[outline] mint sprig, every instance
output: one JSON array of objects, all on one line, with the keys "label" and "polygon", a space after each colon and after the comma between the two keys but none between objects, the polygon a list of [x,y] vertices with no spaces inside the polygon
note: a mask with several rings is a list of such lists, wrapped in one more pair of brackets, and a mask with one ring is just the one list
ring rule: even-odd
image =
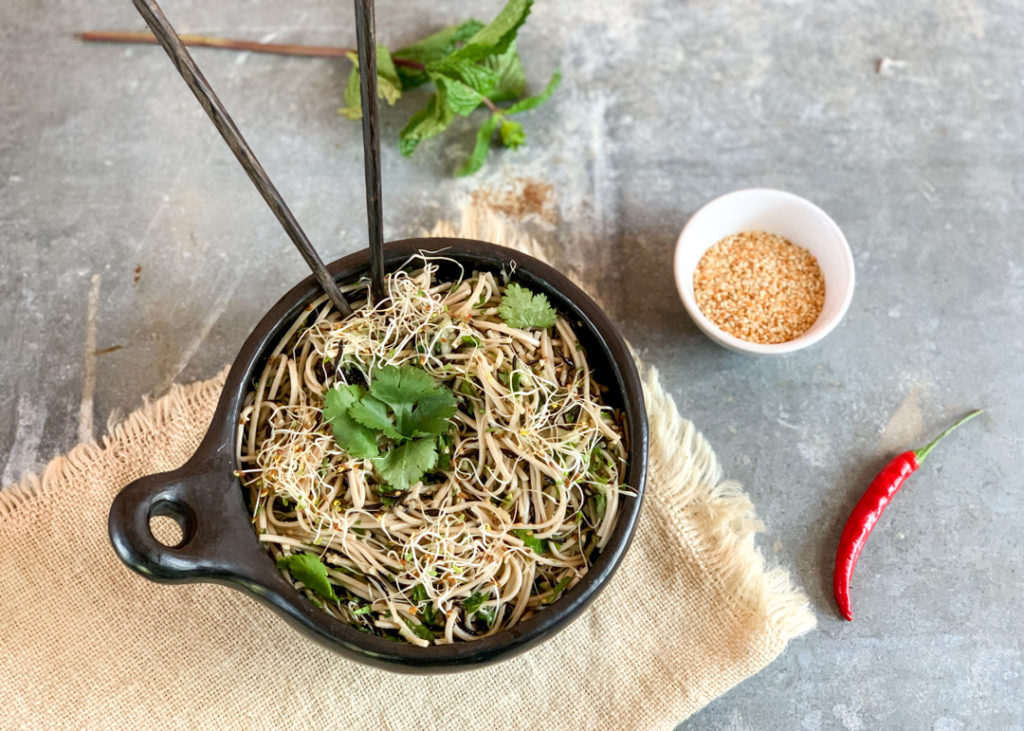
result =
[{"label": "mint sprig", "polygon": [[[466,175],[476,172],[484,164],[496,131],[503,146],[514,149],[525,143],[526,134],[521,124],[507,118],[534,108],[550,98],[562,76],[556,71],[542,93],[532,97],[524,97],[526,85],[525,71],[516,46],[516,36],[529,14],[533,0],[509,0],[496,17],[486,26],[473,18],[446,28],[392,53],[382,45],[377,46],[378,95],[392,105],[408,90],[432,82],[436,90],[424,107],[412,115],[399,135],[399,149],[404,156],[411,156],[421,141],[440,135],[458,116],[468,116],[483,105],[491,114],[479,127],[473,152],[455,174]],[[361,117],[358,69],[354,54],[348,54],[354,63],[345,90],[345,105],[339,112],[353,120]],[[513,101],[510,106],[503,108],[497,105]]]},{"label": "mint sprig", "polygon": [[451,427],[451,419],[457,408],[456,398],[451,390],[439,384],[425,371],[411,365],[378,367],[371,371],[369,389],[354,385],[338,384],[325,394],[323,413],[339,446],[357,458],[372,459],[379,475],[389,487],[388,492],[406,491],[439,463],[439,441],[442,449],[447,449],[446,436]]}]

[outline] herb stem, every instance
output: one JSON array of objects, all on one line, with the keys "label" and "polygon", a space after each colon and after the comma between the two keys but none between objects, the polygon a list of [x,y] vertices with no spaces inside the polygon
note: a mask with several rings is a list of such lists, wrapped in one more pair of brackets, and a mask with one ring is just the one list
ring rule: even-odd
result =
[{"label": "herb stem", "polygon": [[481,102],[494,114],[503,115],[505,111],[498,107],[495,103],[485,96],[481,96]]},{"label": "herb stem", "polygon": [[[192,34],[180,34],[179,38],[186,46],[197,47],[206,47],[280,55],[327,58],[342,57],[356,53],[356,48],[270,43]],[[156,44],[156,38],[147,31],[87,31],[77,34],[82,41],[133,44]],[[426,68],[421,62],[396,57],[392,57],[393,64],[422,71]]]}]

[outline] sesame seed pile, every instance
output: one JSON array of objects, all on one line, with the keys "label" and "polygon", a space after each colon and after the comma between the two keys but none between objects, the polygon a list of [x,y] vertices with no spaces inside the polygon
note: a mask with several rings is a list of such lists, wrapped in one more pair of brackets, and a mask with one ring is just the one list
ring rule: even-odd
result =
[{"label": "sesame seed pile", "polygon": [[768,344],[787,342],[801,335],[811,327],[822,310],[825,294],[824,277],[814,256],[781,236],[761,231],[748,231],[725,237],[706,251],[696,267],[693,283],[696,301],[702,313],[717,326],[733,336],[753,343]]}]

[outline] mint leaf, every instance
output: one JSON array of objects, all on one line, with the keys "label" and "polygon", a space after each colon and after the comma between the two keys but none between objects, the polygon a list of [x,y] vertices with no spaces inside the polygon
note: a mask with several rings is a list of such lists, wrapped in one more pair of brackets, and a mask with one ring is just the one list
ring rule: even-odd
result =
[{"label": "mint leaf", "polygon": [[477,60],[504,53],[513,41],[519,28],[525,21],[529,13],[533,0],[510,0],[493,20],[467,40],[464,46],[450,55],[454,59]]},{"label": "mint leaf", "polygon": [[471,155],[457,171],[455,175],[462,176],[470,175],[476,172],[483,166],[489,152],[492,137],[502,118],[498,115],[493,115],[479,128],[474,149]]},{"label": "mint leaf", "polygon": [[378,44],[376,48],[376,60],[378,96],[384,99],[391,106],[401,97],[403,87],[390,53],[386,47]]},{"label": "mint leaf", "polygon": [[323,413],[324,419],[331,427],[336,442],[352,456],[360,459],[377,457],[379,452],[374,431],[356,421],[349,413],[350,407],[366,393],[364,388],[357,386],[342,385],[334,387],[325,394]]},{"label": "mint leaf", "polygon": [[428,72],[445,76],[463,83],[482,95],[489,95],[493,89],[498,77],[496,72],[486,65],[482,65],[471,61],[454,59],[450,57],[427,65]]},{"label": "mint leaf", "polygon": [[293,579],[324,599],[331,601],[338,601],[333,586],[328,579],[326,567],[317,556],[307,553],[299,553],[280,558],[277,563],[278,567],[287,570]]},{"label": "mint leaf", "polygon": [[452,111],[463,116],[468,116],[482,103],[482,95],[469,86],[456,79],[449,78],[432,72],[430,76],[437,86],[444,89],[446,102]]},{"label": "mint leaf", "polygon": [[[425,65],[449,55],[455,50],[458,44],[468,39],[485,26],[480,21],[470,19],[460,24],[450,26],[395,51],[394,57]],[[425,71],[404,66],[396,66],[397,72],[402,81],[404,90],[426,83],[429,79]]]},{"label": "mint leaf", "polygon": [[532,531],[525,529],[513,529],[511,533],[522,540],[524,544],[536,554],[540,555],[548,552],[547,540],[536,539]]},{"label": "mint leaf", "polygon": [[381,476],[389,485],[398,490],[405,491],[437,464],[437,453],[434,440],[429,438],[420,438],[392,448],[387,454],[374,461]]},{"label": "mint leaf", "polygon": [[358,120],[362,118],[360,79],[357,68],[354,65],[349,74],[344,95],[345,106],[339,109],[339,113],[348,118],[354,120]]},{"label": "mint leaf", "polygon": [[525,142],[526,136],[521,124],[513,120],[502,120],[499,130],[499,134],[502,141],[503,145],[512,149],[516,149]]},{"label": "mint leaf", "polygon": [[557,312],[550,304],[545,295],[540,293],[533,293],[529,290],[515,283],[511,283],[506,288],[498,309],[499,316],[508,325],[518,328],[548,328],[555,324]]},{"label": "mint leaf", "polygon": [[348,413],[355,421],[367,428],[381,432],[387,437],[393,439],[398,439],[402,436],[397,430],[387,410],[387,404],[367,394],[349,408]]},{"label": "mint leaf", "polygon": [[400,140],[399,144],[401,155],[410,156],[421,141],[437,135],[446,129],[454,118],[455,113],[448,104],[444,87],[438,87],[436,92],[429,100],[427,106],[414,114],[399,135]]},{"label": "mint leaf", "polygon": [[[400,98],[403,90],[403,83],[399,76],[391,56],[387,48],[379,44],[375,47],[377,51],[376,63],[377,73],[377,95],[392,106]],[[349,75],[344,96],[346,106],[338,111],[350,119],[357,120],[362,118],[360,83],[358,68],[358,56],[354,53],[345,54],[353,65]]]},{"label": "mint leaf", "polygon": [[519,98],[525,91],[526,79],[522,62],[517,50],[515,41],[513,41],[504,53],[484,59],[481,64],[492,71],[495,75],[495,84],[488,95],[492,102],[501,102]]},{"label": "mint leaf", "polygon": [[556,70],[553,74],[547,85],[541,94],[523,99],[515,103],[505,110],[505,113],[511,115],[531,110],[542,104],[548,100],[557,88],[562,78],[560,71]]}]

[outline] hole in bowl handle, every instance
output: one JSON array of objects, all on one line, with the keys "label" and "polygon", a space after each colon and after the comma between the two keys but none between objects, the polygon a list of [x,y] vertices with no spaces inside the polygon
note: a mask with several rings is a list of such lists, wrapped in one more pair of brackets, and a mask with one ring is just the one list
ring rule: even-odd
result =
[{"label": "hole in bowl handle", "polygon": [[[108,532],[111,543],[118,556],[126,565],[151,580],[169,582],[227,579],[243,570],[249,554],[241,548],[254,542],[252,528],[247,522],[244,501],[229,464],[214,459],[213,463],[189,463],[177,470],[144,477],[129,484],[115,497],[108,518]],[[181,530],[181,539],[173,546],[165,545],[153,535],[150,520],[161,515],[176,520]]]}]

